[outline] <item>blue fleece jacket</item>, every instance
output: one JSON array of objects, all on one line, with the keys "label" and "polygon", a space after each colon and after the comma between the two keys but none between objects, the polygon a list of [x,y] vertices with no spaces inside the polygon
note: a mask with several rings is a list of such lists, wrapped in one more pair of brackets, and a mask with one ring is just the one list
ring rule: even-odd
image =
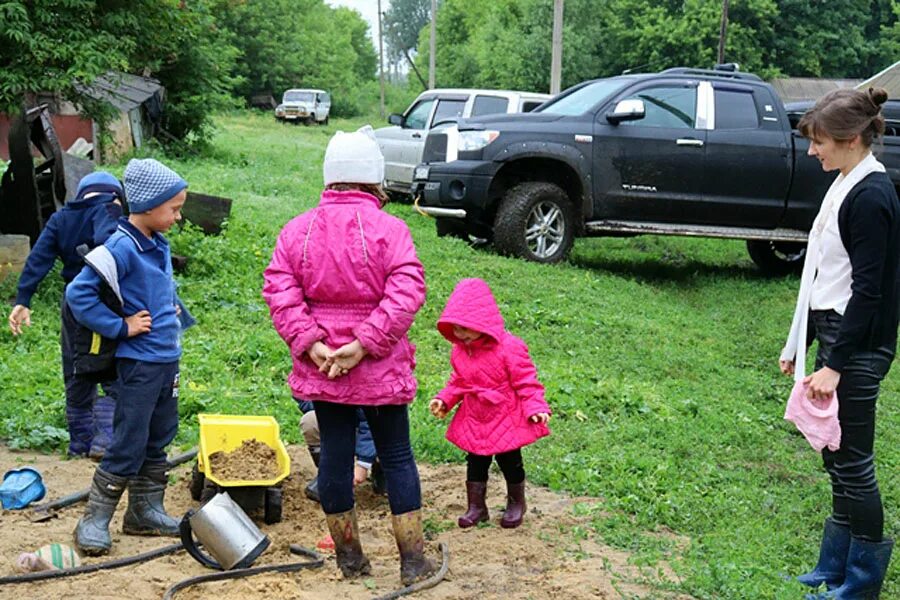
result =
[{"label": "blue fleece jacket", "polygon": [[[357,409],[357,417],[358,421],[355,452],[357,460],[371,465],[376,460],[377,456],[373,438],[363,409]],[[308,400],[295,399],[300,410],[304,414],[314,409],[313,403]]]},{"label": "blue fleece jacket", "polygon": [[41,282],[53,267],[57,257],[63,261],[62,277],[67,284],[76,276],[83,266],[83,262],[76,249],[80,244],[85,244],[92,248],[101,244],[116,230],[116,222],[122,213],[121,206],[112,202],[117,195],[107,192],[101,192],[87,199],[78,196],[67,203],[49,218],[29,255],[19,279],[15,303],[28,307]]},{"label": "blue fleece jacket", "polygon": [[142,310],[149,310],[152,320],[151,331],[131,338],[127,338],[127,324],[101,301],[99,295],[100,277],[92,267],[85,267],[68,286],[65,296],[75,317],[80,323],[105,337],[120,340],[116,353],[117,357],[156,363],[174,362],[181,357],[180,327],[176,314],[176,297],[168,241],[161,235],[155,232],[152,239],[148,238],[125,218],[121,218],[116,231],[104,244],[115,260],[118,281],[126,315],[132,315]]}]

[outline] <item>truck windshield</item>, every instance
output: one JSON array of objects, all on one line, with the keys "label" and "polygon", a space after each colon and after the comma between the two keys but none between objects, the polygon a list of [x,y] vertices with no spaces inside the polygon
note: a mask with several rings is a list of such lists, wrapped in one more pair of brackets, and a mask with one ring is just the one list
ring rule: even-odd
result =
[{"label": "truck windshield", "polygon": [[314,94],[311,92],[296,92],[290,91],[285,93],[283,98],[283,102],[312,102],[314,99]]},{"label": "truck windshield", "polygon": [[557,99],[535,111],[544,114],[556,114],[566,116],[577,116],[583,114],[604,100],[617,92],[627,84],[630,80],[617,78],[599,80],[589,84],[561,98]]}]

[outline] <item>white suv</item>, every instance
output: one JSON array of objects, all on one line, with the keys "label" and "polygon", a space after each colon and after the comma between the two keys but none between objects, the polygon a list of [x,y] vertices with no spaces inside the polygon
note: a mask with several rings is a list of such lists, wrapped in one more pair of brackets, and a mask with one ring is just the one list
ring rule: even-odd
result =
[{"label": "white suv", "polygon": [[290,121],[307,124],[320,123],[327,125],[331,106],[331,100],[329,94],[323,90],[315,89],[288,89],[283,96],[282,103],[275,108],[275,119],[281,121]]},{"label": "white suv", "polygon": [[471,89],[434,89],[421,93],[402,115],[391,114],[388,121],[392,126],[376,129],[375,134],[385,159],[385,189],[409,195],[415,167],[421,162],[427,131],[440,123],[452,122],[460,118],[475,117],[489,114],[529,112],[550,98],[550,94],[543,94],[526,92]]}]

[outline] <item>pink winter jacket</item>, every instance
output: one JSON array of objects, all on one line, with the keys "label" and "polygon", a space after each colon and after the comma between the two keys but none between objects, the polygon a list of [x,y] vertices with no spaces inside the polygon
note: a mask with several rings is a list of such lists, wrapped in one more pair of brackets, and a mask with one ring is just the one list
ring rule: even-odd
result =
[{"label": "pink winter jacket", "polygon": [[[288,381],[295,398],[361,405],[407,404],[416,394],[414,347],[406,335],[425,298],[424,270],[417,257],[410,233],[405,223],[381,210],[377,198],[362,192],[325,190],[317,207],[291,220],[279,235],[271,261],[264,274],[263,296],[269,306],[274,327],[289,346],[293,360],[293,369]],[[318,370],[306,352],[318,340],[335,349],[358,338],[369,354],[346,375],[330,380]]]},{"label": "pink winter jacket", "polygon": [[[484,456],[511,451],[529,444],[550,433],[546,424],[528,422],[530,417],[538,413],[551,413],[544,397],[544,388],[538,380],[536,370],[524,341],[505,331],[503,319],[487,284],[479,279],[464,279],[456,286],[438,322],[438,329],[453,345],[451,353],[452,374],[447,385],[436,397],[443,401],[449,410],[459,405],[446,434],[446,438],[464,451]],[[453,333],[453,324],[481,332],[482,336],[468,344],[462,343]]]}]

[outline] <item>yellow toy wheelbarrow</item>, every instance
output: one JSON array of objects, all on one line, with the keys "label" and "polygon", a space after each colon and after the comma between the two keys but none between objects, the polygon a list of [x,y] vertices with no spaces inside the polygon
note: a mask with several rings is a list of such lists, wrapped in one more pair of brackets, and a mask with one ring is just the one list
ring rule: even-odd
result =
[{"label": "yellow toy wheelbarrow", "polygon": [[[272,416],[258,416],[199,414],[200,436],[198,459],[193,471],[190,490],[194,501],[205,501],[222,491],[227,491],[230,497],[250,515],[262,506],[264,510],[264,523],[271,524],[282,520],[282,482],[290,473],[290,458],[279,436],[279,425]],[[240,447],[243,442],[253,439],[268,445],[275,452],[277,463],[277,473],[273,478],[252,480],[223,480],[210,470],[210,455],[219,451],[230,452]]]}]

